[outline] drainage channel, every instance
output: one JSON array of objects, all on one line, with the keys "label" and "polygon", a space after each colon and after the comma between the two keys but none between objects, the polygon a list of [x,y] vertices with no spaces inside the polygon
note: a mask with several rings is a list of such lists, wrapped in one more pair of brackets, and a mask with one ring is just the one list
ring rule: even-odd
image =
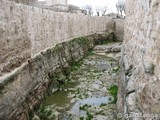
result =
[{"label": "drainage channel", "polygon": [[110,44],[102,45],[95,46],[92,52],[89,52],[87,56],[72,67],[72,71],[68,77],[68,82],[60,86],[60,89],[53,90],[54,93],[50,96],[46,98],[42,104],[39,109],[35,114],[32,120],[38,120],[36,119],[45,120],[112,120],[116,119],[116,109],[117,93],[118,89],[117,84],[118,79],[120,79],[119,69],[120,49],[120,43],[114,43]]}]

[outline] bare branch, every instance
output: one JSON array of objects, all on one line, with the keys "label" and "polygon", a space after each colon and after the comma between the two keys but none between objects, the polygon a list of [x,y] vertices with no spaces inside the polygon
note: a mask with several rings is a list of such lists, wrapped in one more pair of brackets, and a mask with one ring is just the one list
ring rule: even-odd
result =
[{"label": "bare branch", "polygon": [[126,13],[125,12],[125,0],[118,0],[117,4],[116,2],[117,13],[119,14],[120,13],[122,17],[122,12]]},{"label": "bare branch", "polygon": [[88,14],[91,15],[93,14],[93,9],[91,5],[84,5],[86,6],[82,6],[81,8],[87,11]]},{"label": "bare branch", "polygon": [[103,6],[102,8],[101,6],[101,11],[103,17],[105,15],[108,9],[108,7],[107,6]]},{"label": "bare branch", "polygon": [[97,6],[96,9],[97,16],[101,16],[100,15],[101,8]]}]

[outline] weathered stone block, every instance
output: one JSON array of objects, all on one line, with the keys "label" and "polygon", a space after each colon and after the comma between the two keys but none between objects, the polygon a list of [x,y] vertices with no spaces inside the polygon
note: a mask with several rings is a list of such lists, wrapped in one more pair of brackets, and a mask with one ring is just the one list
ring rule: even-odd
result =
[{"label": "weathered stone block", "polygon": [[154,74],[154,69],[155,65],[154,67],[153,63],[146,61],[144,61],[144,68],[146,73]]}]

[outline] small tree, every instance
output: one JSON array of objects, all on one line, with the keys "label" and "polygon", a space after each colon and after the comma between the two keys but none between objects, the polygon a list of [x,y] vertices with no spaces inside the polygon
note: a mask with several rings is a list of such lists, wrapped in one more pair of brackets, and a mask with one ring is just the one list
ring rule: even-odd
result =
[{"label": "small tree", "polygon": [[107,6],[103,6],[102,8],[101,6],[101,11],[103,17],[105,15],[108,9],[108,7]]},{"label": "small tree", "polygon": [[80,7],[85,10],[86,10],[87,14],[92,15],[93,13],[93,9],[91,5],[87,5]]},{"label": "small tree", "polygon": [[87,15],[87,11],[85,7],[86,6],[81,6],[82,12],[83,14]]},{"label": "small tree", "polygon": [[100,15],[101,8],[100,7],[96,7],[96,10],[97,16],[101,16]]},{"label": "small tree", "polygon": [[117,13],[120,14],[121,14],[121,17],[123,12],[125,13],[125,0],[118,0],[117,4],[116,2]]}]

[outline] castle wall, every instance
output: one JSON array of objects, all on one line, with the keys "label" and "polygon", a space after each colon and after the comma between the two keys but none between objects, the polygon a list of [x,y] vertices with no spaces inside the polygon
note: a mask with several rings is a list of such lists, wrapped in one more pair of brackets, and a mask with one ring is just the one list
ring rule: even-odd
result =
[{"label": "castle wall", "polygon": [[29,58],[34,56],[38,53],[47,48],[52,47],[58,43],[62,42],[75,37],[86,35],[103,32],[107,31],[112,30],[114,24],[111,18],[105,17],[96,17],[98,16],[93,17],[84,15],[59,12],[47,10],[15,3],[10,1],[2,0],[0,3],[0,59],[0,77],[7,73],[12,71],[15,68],[19,66]]},{"label": "castle wall", "polygon": [[38,3],[38,0],[10,0],[8,1],[13,1],[20,4],[30,5],[34,5]]},{"label": "castle wall", "polygon": [[125,79],[123,79],[121,84],[124,88],[126,99],[125,98],[126,101],[125,105],[126,105],[125,111],[127,111],[131,116],[131,114],[135,115],[135,113],[143,113],[143,116],[146,120],[151,118],[151,116],[145,117],[144,116],[145,115],[147,114],[152,115],[152,112],[155,116],[160,113],[160,57],[160,34],[159,36],[160,30],[160,1],[158,0],[126,0],[126,11],[127,11],[126,15],[124,35],[124,48],[123,61],[125,65]]}]

